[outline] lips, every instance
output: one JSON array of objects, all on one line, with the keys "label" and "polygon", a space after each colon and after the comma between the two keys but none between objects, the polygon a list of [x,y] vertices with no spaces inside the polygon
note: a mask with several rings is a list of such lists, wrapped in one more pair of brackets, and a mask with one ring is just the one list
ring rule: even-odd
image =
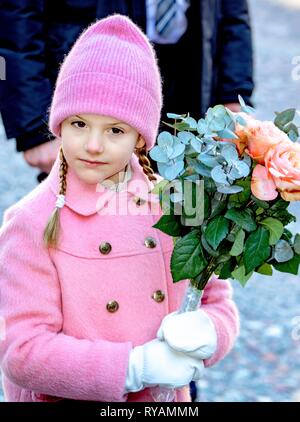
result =
[{"label": "lips", "polygon": [[106,164],[106,163],[99,161],[94,161],[82,159],[79,160],[81,161],[92,164]]}]

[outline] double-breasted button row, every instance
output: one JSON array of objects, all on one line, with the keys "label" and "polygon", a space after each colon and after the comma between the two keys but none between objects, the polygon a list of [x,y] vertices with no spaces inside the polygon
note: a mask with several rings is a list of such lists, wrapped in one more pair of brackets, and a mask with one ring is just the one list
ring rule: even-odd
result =
[{"label": "double-breasted button row", "polygon": [[[161,290],[156,290],[150,297],[158,303],[163,302],[165,298],[165,293]],[[108,312],[112,313],[116,312],[119,308],[119,303],[115,300],[111,300],[106,304],[106,308]]]},{"label": "double-breasted button row", "polygon": [[[99,249],[100,253],[104,254],[108,254],[111,252],[112,248],[111,244],[109,242],[105,241],[99,245]],[[146,237],[144,241],[144,245],[148,248],[152,248],[156,247],[156,241],[154,238],[150,237]]]},{"label": "double-breasted button row", "polygon": [[112,247],[110,243],[105,241],[106,242],[102,242],[99,247],[99,251],[103,254],[107,254],[111,252]]},{"label": "double-breasted button row", "polygon": [[107,303],[106,308],[108,311],[108,312],[112,313],[116,312],[119,309],[119,305],[117,301],[113,300],[112,300]]},{"label": "double-breasted button row", "polygon": [[165,296],[164,292],[160,290],[156,290],[152,295],[151,297],[157,302],[159,303],[163,301],[164,301],[165,297]]},{"label": "double-breasted button row", "polygon": [[152,248],[156,247],[156,240],[154,238],[150,237],[146,237],[144,241],[145,246],[148,248]]}]

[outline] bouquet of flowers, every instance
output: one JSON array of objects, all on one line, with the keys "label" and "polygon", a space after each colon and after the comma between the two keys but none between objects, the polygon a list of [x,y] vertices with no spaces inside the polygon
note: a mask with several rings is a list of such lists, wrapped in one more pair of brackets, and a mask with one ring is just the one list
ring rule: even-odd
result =
[{"label": "bouquet of flowers", "polygon": [[194,311],[200,304],[203,289],[213,273],[224,279],[230,278],[237,280],[244,286],[254,272],[271,276],[274,268],[279,271],[297,274],[300,261],[300,234],[293,235],[285,226],[297,219],[288,210],[290,201],[300,200],[300,144],[296,142],[299,136],[298,129],[294,121],[297,111],[292,108],[277,114],[274,122],[257,120],[251,116],[254,111],[239,97],[241,112],[235,114],[221,104],[209,109],[205,116],[198,121],[188,115],[167,114],[175,123],[164,123],[174,130],[174,135],[165,130],[158,135],[157,145],[150,152],[151,158],[157,162],[158,170],[163,179],[157,184],[152,192],[158,194],[163,214],[154,227],[173,237],[174,247],[171,259],[171,271],[174,283],[189,278],[190,284],[187,290],[179,312]]}]

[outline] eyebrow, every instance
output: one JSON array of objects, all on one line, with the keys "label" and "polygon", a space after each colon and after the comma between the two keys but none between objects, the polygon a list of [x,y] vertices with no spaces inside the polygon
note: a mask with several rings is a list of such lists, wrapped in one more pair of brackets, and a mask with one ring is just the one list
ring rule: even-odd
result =
[{"label": "eyebrow", "polygon": [[[129,125],[124,122],[120,121],[121,122],[110,123],[106,123],[106,125],[113,126],[113,125],[122,124],[129,126]],[[79,115],[75,115],[75,117],[77,117],[85,121],[88,121],[86,120],[82,117]]]}]

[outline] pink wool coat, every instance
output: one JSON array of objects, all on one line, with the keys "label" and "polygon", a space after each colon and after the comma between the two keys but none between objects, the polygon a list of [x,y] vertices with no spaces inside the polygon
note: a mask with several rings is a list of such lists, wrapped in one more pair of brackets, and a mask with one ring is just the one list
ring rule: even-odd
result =
[{"label": "pink wool coat", "polygon": [[[116,193],[104,188],[98,193],[92,185],[85,185],[69,170],[67,177],[66,205],[61,211],[61,235],[58,249],[46,249],[42,241],[43,230],[54,207],[58,188],[59,161],[58,157],[48,178],[17,203],[6,210],[0,233],[0,316],[4,325],[0,347],[0,360],[6,401],[52,401],[66,399],[109,402],[118,401],[153,401],[149,389],[124,395],[124,388],[130,350],[135,346],[154,339],[163,317],[179,307],[187,281],[173,284],[170,270],[170,259],[173,247],[172,238],[152,227],[160,217],[149,213],[142,215],[100,215],[104,207],[103,195],[108,194],[108,201],[113,201],[117,195],[125,197],[126,203],[137,208],[136,198],[143,198],[144,192],[136,192],[136,181],[145,181],[150,190],[153,186],[144,174],[135,156],[131,161],[133,174],[126,191]],[[239,326],[237,310],[231,298],[232,292],[229,282],[213,278],[207,285],[202,302],[202,309],[208,313],[216,327],[218,342],[216,353],[205,363],[206,367],[215,364],[229,352],[238,333]],[[188,386],[177,391],[177,401],[190,401]],[[105,241],[112,249],[104,254],[99,247]],[[150,199],[138,208],[147,210],[151,204]]]}]

